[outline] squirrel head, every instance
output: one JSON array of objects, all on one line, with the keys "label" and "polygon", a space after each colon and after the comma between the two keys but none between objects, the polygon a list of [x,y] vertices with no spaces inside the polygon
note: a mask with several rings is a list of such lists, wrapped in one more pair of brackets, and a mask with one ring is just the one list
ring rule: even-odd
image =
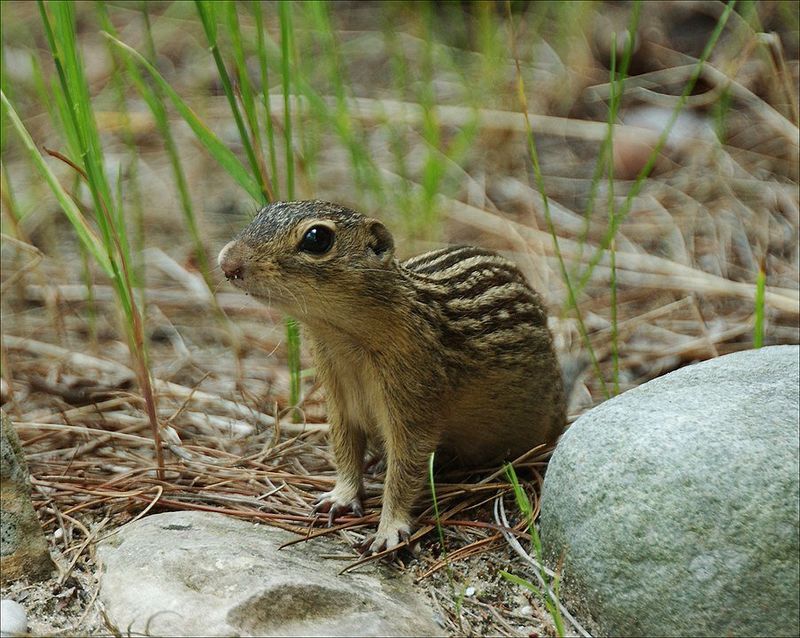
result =
[{"label": "squirrel head", "polygon": [[322,201],[274,202],[261,209],[247,227],[221,250],[218,259],[219,266],[229,281],[246,292],[303,321],[319,320],[337,323],[337,319],[345,321],[364,306],[388,301],[386,280],[396,271],[393,236],[382,223],[335,204]]}]

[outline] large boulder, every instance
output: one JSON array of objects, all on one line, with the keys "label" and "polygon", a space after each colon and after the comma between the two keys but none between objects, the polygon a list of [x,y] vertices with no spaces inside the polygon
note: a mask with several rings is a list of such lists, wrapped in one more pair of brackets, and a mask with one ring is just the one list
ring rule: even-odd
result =
[{"label": "large boulder", "polygon": [[372,636],[441,635],[445,633],[435,622],[426,598],[414,592],[410,580],[374,566],[365,573],[337,575],[344,564],[320,556],[341,551],[341,547],[321,539],[279,549],[284,542],[297,539],[292,533],[215,514],[196,512],[173,512],[150,516],[125,526],[97,548],[104,567],[100,596],[110,621],[122,631],[162,636],[250,636],[293,635]]},{"label": "large boulder", "polygon": [[49,552],[48,545],[31,500],[30,478],[22,449],[14,427],[6,414],[0,410],[0,581],[4,584],[22,578],[32,581],[46,579],[55,568]]},{"label": "large boulder", "polygon": [[777,346],[732,354],[680,369],[622,394],[582,416],[564,434],[553,455],[543,486],[541,528],[544,551],[555,560],[563,558],[564,597],[598,634],[631,636],[704,635],[727,636],[797,636],[800,632],[800,460],[800,347]]}]

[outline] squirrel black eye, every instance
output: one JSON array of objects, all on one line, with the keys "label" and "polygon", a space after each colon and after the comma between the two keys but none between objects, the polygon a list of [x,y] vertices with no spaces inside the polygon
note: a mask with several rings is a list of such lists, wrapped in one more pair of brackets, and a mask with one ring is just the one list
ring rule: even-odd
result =
[{"label": "squirrel black eye", "polygon": [[299,250],[312,254],[321,255],[329,251],[333,244],[334,240],[334,231],[325,226],[318,225],[310,228],[303,237],[298,247]]}]

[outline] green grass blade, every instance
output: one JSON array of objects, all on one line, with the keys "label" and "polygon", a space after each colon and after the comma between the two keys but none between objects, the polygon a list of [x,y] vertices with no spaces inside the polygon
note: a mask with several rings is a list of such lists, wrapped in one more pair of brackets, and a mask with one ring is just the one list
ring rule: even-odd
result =
[{"label": "green grass blade", "polygon": [[246,155],[251,169],[252,174],[256,176],[259,188],[260,195],[254,199],[263,202],[270,201],[269,189],[264,181],[258,160],[240,112],[231,80],[219,49],[216,36],[217,32],[216,25],[216,10],[217,4],[206,0],[195,0],[195,5],[202,22],[214,61],[238,131]]},{"label": "green grass blade", "polygon": [[757,349],[764,345],[765,325],[765,293],[766,275],[764,258],[760,262],[756,280],[755,307],[755,314],[753,336],[753,347]]},{"label": "green grass blade", "polygon": [[586,269],[576,285],[576,293],[580,295],[590,280],[595,267],[599,264],[610,245],[619,227],[630,212],[633,202],[643,187],[646,179],[652,170],[659,155],[665,144],[672,129],[702,73],[703,68],[715,46],[736,4],[736,0],[730,0],[723,11],[681,95],[678,100],[664,129],[658,139],[644,166],[629,190],[624,203],[614,217],[603,239],[591,259]]},{"label": "green grass blade", "polygon": [[[393,126],[389,126],[390,142],[394,165],[393,170],[401,178],[399,183],[393,187],[393,196],[397,208],[402,211],[413,211],[412,201],[413,197],[408,160],[410,145],[406,132]],[[396,29],[396,22],[392,20],[393,14],[389,13],[384,21],[383,35],[391,66],[391,76],[395,93],[403,99],[407,98],[408,88],[412,82],[406,55],[401,46]]]},{"label": "green grass blade", "polygon": [[[622,88],[621,77],[617,77],[616,66],[617,51],[616,46],[616,34],[613,32],[611,46],[610,94],[610,100],[606,141],[607,157],[608,218],[610,225],[615,217],[616,205],[615,200],[613,151],[614,147],[613,133],[621,98],[618,88]],[[618,332],[618,315],[616,265],[616,242],[612,240],[610,247],[610,291],[612,384],[614,395],[619,394],[619,355]],[[638,9],[638,1],[634,6]],[[638,14],[638,10],[634,13]]]},{"label": "green grass blade", "polygon": [[[49,89],[43,73],[40,57],[34,53],[31,53],[30,58],[32,73],[32,78],[36,93],[41,103],[45,106],[50,117],[51,122],[55,123],[59,121],[59,116],[56,103],[52,96],[60,96],[60,91]],[[7,92],[7,97],[13,101],[13,96]],[[77,144],[73,148],[77,149]],[[61,131],[65,130],[64,126]]]},{"label": "green grass blade", "polygon": [[[287,364],[289,369],[290,379],[290,405],[294,407],[300,404],[301,386],[300,332],[299,323],[294,318],[288,317],[286,321],[287,351]],[[300,415],[295,415],[296,419]]]},{"label": "green grass blade", "polygon": [[261,3],[255,2],[250,5],[256,22],[257,38],[257,47],[262,94],[265,116],[265,125],[269,152],[272,193],[275,198],[280,198],[280,193],[278,177],[277,156],[275,142],[275,133],[271,113],[269,86],[269,69],[267,48]]},{"label": "green grass blade", "polygon": [[73,227],[81,243],[94,258],[105,274],[110,278],[115,278],[116,272],[110,262],[108,254],[102,241],[94,232],[75,203],[63,188],[43,157],[39,152],[36,145],[13,107],[7,99],[4,92],[0,91],[0,98],[5,116],[8,118],[33,162],[44,178]]},{"label": "green grass blade", "polygon": [[[145,81],[139,69],[131,57],[122,55],[125,76],[134,86],[150,109],[170,162],[175,181],[182,213],[193,244],[198,266],[207,285],[211,289],[212,283],[208,261],[198,225],[185,175],[169,121],[168,114],[158,90]],[[105,3],[100,3],[101,27],[113,37],[117,37],[116,29],[109,18]],[[146,6],[142,6],[142,11],[147,39],[147,45],[150,57],[154,57],[154,49],[151,30]],[[109,41],[109,46],[113,48],[113,42]]]},{"label": "green grass blade", "polygon": [[[24,217],[19,207],[14,190],[11,186],[11,180],[8,175],[7,164],[3,162],[0,165],[0,197],[4,206],[8,213],[11,224],[13,228],[14,238],[21,239],[19,224]],[[5,130],[3,130],[3,144],[6,144],[7,136]]]},{"label": "green grass blade", "polygon": [[510,463],[505,463],[505,471],[510,483],[511,483],[516,502],[518,507],[526,519],[528,527],[532,526],[533,518],[533,512],[532,507],[526,493],[520,484],[514,468]]},{"label": "green grass blade", "polygon": [[270,183],[266,176],[266,168],[262,151],[262,140],[253,88],[251,84],[237,11],[237,6],[235,2],[226,2],[223,6],[225,7],[229,34],[231,41],[238,82],[239,93],[248,129],[248,142],[252,138],[252,148],[255,162],[253,168],[254,173],[258,176],[260,185],[265,192],[266,201],[271,201],[275,199]]},{"label": "green grass blade", "polygon": [[[281,63],[282,85],[284,104],[284,139],[286,158],[286,191],[287,199],[293,200],[295,195],[294,188],[294,159],[292,129],[292,120],[290,96],[291,92],[291,51],[292,35],[291,4],[284,0],[279,3],[279,15],[281,35]],[[290,376],[290,402],[293,406],[298,404],[300,400],[301,380],[300,355],[300,334],[299,325],[295,319],[287,317],[286,326],[289,372]]]},{"label": "green grass blade", "polygon": [[520,577],[505,571],[501,569],[500,573],[505,579],[514,584],[518,585],[527,589],[541,598],[545,600],[546,596],[542,590],[542,589],[529,581]]},{"label": "green grass blade", "polygon": [[190,127],[200,141],[219,164],[248,194],[254,201],[262,201],[264,196],[259,185],[247,169],[239,160],[199,118],[148,60],[134,49],[108,33],[103,34],[111,40],[113,44],[147,70],[158,86],[170,100],[177,111]]},{"label": "green grass blade", "polygon": [[[581,250],[588,236],[591,220],[602,176],[608,163],[612,163],[613,153],[609,146],[612,140],[611,136],[613,132],[613,127],[604,139],[599,150],[595,167],[592,174],[590,192],[586,207],[584,211],[584,227],[579,238]],[[632,4],[631,15],[628,25],[626,42],[621,61],[620,69],[616,74],[620,87],[616,100],[610,100],[609,117],[609,122],[616,123],[619,108],[624,88],[624,83],[633,53],[633,47],[636,40],[636,34],[638,26],[641,6],[641,0],[637,0]],[[581,263],[576,260],[574,276],[578,276],[577,269]],[[613,62],[616,63],[615,55]]]},{"label": "green grass blade", "polygon": [[384,190],[380,172],[372,158],[366,150],[363,130],[357,119],[352,116],[348,99],[347,79],[344,71],[346,64],[341,53],[337,35],[332,24],[327,3],[318,1],[302,5],[308,9],[306,14],[315,32],[320,39],[321,48],[328,71],[327,76],[332,85],[335,102],[333,110],[319,98],[307,83],[295,83],[301,93],[308,99],[314,119],[332,127],[349,152],[355,182],[362,197],[368,193],[374,197],[382,208],[385,203]]},{"label": "green grass blade", "polygon": [[[436,491],[434,474],[435,458],[435,451],[429,455],[428,464],[428,480],[430,487],[437,532],[439,538],[441,549],[441,554],[443,559],[447,560],[447,554],[441,518]],[[462,588],[461,592],[456,592],[455,580],[453,575],[453,571],[449,563],[446,563],[445,569],[448,579],[456,604],[456,615],[460,627],[461,621],[461,613],[466,587]]]},{"label": "green grass blade", "polygon": [[[524,118],[529,154],[533,166],[535,183],[541,198],[547,228],[552,238],[554,251],[557,259],[562,280],[567,290],[569,307],[575,312],[579,332],[586,350],[589,355],[591,362],[605,398],[610,398],[610,394],[593,348],[577,302],[577,293],[567,270],[560,248],[557,234],[552,219],[548,198],[546,192],[537,149],[530,121],[524,84],[518,56],[514,55],[517,73],[517,90],[520,107]],[[509,23],[513,22],[509,4]]]},{"label": "green grass blade", "polygon": [[558,636],[565,636],[564,620],[558,602],[558,578],[550,579],[548,574],[541,566],[543,562],[543,555],[541,539],[534,523],[532,507],[527,495],[519,482],[513,465],[508,462],[505,466],[505,471],[511,485],[518,507],[526,520],[537,565],[537,575],[541,583],[545,584],[545,588],[540,587],[527,580],[504,571],[500,573],[510,582],[525,587],[535,594],[544,602],[547,609],[553,618]]},{"label": "green grass blade", "polygon": [[435,453],[430,453],[428,461],[428,477],[433,505],[437,531],[441,547],[442,555],[446,558],[447,554],[446,552],[444,536],[436,492],[434,476],[434,471]]},{"label": "green grass blade", "polygon": [[282,86],[284,105],[284,136],[286,171],[286,195],[288,200],[293,200],[295,196],[294,158],[293,145],[291,104],[290,100],[292,79],[291,62],[292,33],[291,4],[286,0],[280,0],[279,5],[279,14],[281,38],[281,64]]},{"label": "green grass blade", "polygon": [[[143,320],[135,300],[130,266],[131,257],[123,213],[121,195],[115,199],[104,170],[105,166],[99,132],[95,121],[88,84],[84,74],[84,64],[77,41],[75,6],[70,2],[51,3],[52,22],[44,3],[40,1],[38,5],[65,99],[58,103],[62,121],[67,129],[74,128],[67,138],[78,145],[76,162],[57,152],[50,153],[69,164],[84,178],[92,197],[96,222],[101,232],[103,242],[88,242],[90,249],[101,243],[105,256],[97,262],[110,270],[110,277],[123,318],[123,325],[151,427],[154,441],[158,479],[163,479],[163,457],[157,411],[148,365]],[[87,241],[85,222],[81,227],[82,218],[76,218],[75,230],[83,243]],[[70,208],[67,204],[65,211],[70,217]],[[97,249],[91,253],[97,257]]]},{"label": "green grass blade", "polygon": [[[63,124],[72,131],[67,137],[78,145],[73,151],[83,168],[96,211],[108,210],[103,206],[111,202],[110,190],[103,174],[99,141],[91,107],[91,102],[76,43],[74,4],[70,2],[56,2],[49,5],[53,13],[52,23],[43,2],[39,0],[38,5],[59,78],[64,99],[60,103]],[[96,220],[107,250],[112,248],[111,231],[108,217],[98,213]],[[109,263],[116,269],[116,262],[109,256]]]},{"label": "green grass blade", "polygon": [[[547,610],[553,619],[557,636],[561,637],[566,635],[563,617],[558,606],[550,592],[546,592],[532,582],[500,569],[501,576],[513,584],[520,586],[532,592],[543,601]],[[553,588],[554,595],[556,590],[556,586],[554,583]]]}]

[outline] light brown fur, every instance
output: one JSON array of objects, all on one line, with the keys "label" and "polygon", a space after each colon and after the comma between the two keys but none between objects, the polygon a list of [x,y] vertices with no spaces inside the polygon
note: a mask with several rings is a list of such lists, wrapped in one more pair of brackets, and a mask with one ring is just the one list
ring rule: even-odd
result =
[{"label": "light brown fur", "polygon": [[[539,444],[554,441],[565,425],[565,403],[561,377],[541,301],[512,263],[493,253],[469,247],[440,250],[399,263],[394,257],[394,241],[382,223],[333,204],[317,201],[278,203],[265,207],[242,233],[220,252],[219,264],[232,282],[263,301],[273,304],[304,323],[315,355],[317,372],[327,392],[332,444],[337,463],[337,482],[334,490],[321,496],[316,510],[330,512],[330,521],[344,511],[360,512],[363,464],[368,443],[386,450],[387,466],[381,520],[370,551],[396,546],[411,533],[410,511],[425,480],[427,459],[437,449],[465,465],[485,464],[517,456]],[[336,233],[331,249],[318,256],[298,248],[306,232],[321,225]]]}]

